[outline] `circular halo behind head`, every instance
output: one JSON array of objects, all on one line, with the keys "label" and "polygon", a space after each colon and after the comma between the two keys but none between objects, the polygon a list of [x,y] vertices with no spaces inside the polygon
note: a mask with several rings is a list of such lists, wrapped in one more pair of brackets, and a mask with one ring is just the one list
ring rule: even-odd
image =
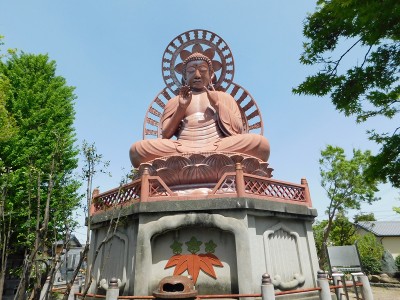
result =
[{"label": "circular halo behind head", "polygon": [[214,85],[216,89],[227,90],[233,81],[234,73],[234,62],[232,54],[228,46],[223,39],[214,33],[206,30],[197,29],[185,32],[173,39],[167,47],[162,58],[162,72],[164,81],[168,89],[172,91],[176,96],[182,84],[182,77],[184,69],[184,62],[192,55],[197,53],[208,58],[211,63],[211,68],[214,72],[215,76],[214,81]]}]

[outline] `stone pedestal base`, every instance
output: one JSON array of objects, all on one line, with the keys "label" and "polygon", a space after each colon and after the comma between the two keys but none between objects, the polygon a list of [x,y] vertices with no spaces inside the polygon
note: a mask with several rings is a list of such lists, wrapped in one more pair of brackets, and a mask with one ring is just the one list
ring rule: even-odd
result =
[{"label": "stone pedestal base", "polygon": [[[162,278],[175,274],[187,275],[191,271],[198,294],[247,294],[260,293],[261,278],[264,273],[269,273],[276,290],[290,290],[316,287],[316,277],[318,268],[316,252],[312,230],[312,223],[317,214],[315,209],[300,205],[241,197],[181,201],[140,202],[118,209],[109,210],[93,216],[91,248],[88,262],[94,278],[90,293],[105,293],[98,286],[101,280],[115,277],[120,279],[121,295],[151,295]],[[120,217],[116,233],[107,237],[107,233],[110,219]],[[89,264],[98,246],[106,237],[106,241],[93,267]]]}]

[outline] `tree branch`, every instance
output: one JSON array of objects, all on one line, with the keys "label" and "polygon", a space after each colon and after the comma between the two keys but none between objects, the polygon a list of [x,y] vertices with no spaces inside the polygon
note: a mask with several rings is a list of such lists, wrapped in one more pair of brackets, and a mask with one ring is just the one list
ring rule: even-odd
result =
[{"label": "tree branch", "polygon": [[368,54],[369,54],[372,48],[372,45],[371,45],[365,55],[364,58],[363,62],[360,67],[363,68],[364,65],[367,59]]},{"label": "tree branch", "polygon": [[334,72],[336,74],[337,69],[341,61],[347,53],[349,53],[352,49],[353,48],[361,41],[361,38],[355,42],[350,48],[345,51],[335,63],[335,66],[330,73],[331,76]]}]

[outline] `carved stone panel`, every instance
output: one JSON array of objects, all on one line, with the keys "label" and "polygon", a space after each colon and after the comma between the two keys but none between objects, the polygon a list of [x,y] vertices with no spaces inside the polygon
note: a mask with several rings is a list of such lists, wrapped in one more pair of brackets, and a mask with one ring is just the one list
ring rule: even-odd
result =
[{"label": "carved stone panel", "polygon": [[154,286],[164,277],[174,275],[191,275],[196,288],[200,294],[209,294],[213,293],[224,294],[238,293],[236,254],[235,239],[232,233],[215,228],[209,227],[184,227],[179,229],[162,233],[154,237],[151,242],[152,252],[152,280],[151,285]]},{"label": "carved stone panel", "polygon": [[291,230],[286,226],[281,223],[279,223],[263,233],[264,242],[264,247],[266,262],[266,270],[271,276],[274,286],[282,290],[287,290],[296,288],[304,284],[305,280],[303,273],[303,269],[299,251],[299,236],[297,232]]},{"label": "carved stone panel", "polygon": [[127,274],[126,276],[127,271],[128,241],[127,235],[120,232],[116,232],[115,234],[110,237],[104,245],[102,251],[101,259],[100,276],[99,287],[103,289],[107,289],[109,280],[113,277],[118,278],[118,285],[121,290],[126,285]]}]

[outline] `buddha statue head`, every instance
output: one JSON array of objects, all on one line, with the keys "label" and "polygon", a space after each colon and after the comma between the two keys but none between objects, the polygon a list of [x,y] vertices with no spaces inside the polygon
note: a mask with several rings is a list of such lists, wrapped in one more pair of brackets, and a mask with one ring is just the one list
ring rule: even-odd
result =
[{"label": "buddha statue head", "polygon": [[183,63],[183,68],[182,72],[183,78],[184,83],[194,89],[197,90],[203,89],[204,86],[207,87],[211,84],[213,79],[215,77],[211,59],[204,55],[196,52],[187,57]]}]

